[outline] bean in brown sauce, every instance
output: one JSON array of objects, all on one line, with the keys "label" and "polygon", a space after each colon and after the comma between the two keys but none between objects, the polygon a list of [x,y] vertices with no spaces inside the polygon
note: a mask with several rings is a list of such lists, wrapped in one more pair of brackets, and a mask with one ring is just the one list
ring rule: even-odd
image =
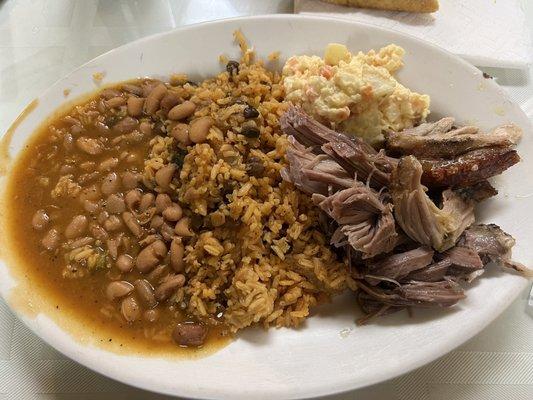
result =
[{"label": "bean in brown sauce", "polygon": [[144,105],[144,109],[145,113],[150,115],[155,113],[159,109],[161,100],[167,94],[167,90],[166,86],[162,83],[160,83],[152,90],[147,97]]},{"label": "bean in brown sauce", "polygon": [[136,187],[140,179],[140,177],[138,173],[133,172],[129,171],[125,171],[122,175],[122,182],[124,189],[128,190],[133,189]]},{"label": "bean in brown sauce", "polygon": [[123,254],[119,256],[118,257],[115,264],[120,271],[125,272],[129,272],[133,269],[134,263],[133,259],[130,255],[124,254]]},{"label": "bean in brown sauce", "polygon": [[116,168],[119,162],[118,158],[114,157],[110,157],[110,158],[103,160],[98,166],[98,171],[104,172],[103,171],[109,172],[112,169]]},{"label": "bean in brown sauce", "polygon": [[104,222],[104,226],[105,230],[110,232],[115,231],[116,231],[122,228],[122,222],[120,218],[115,215],[110,215]]},{"label": "bean in brown sauce", "polygon": [[181,145],[187,146],[191,144],[192,143],[189,137],[189,127],[187,124],[179,123],[178,124],[174,126],[170,133],[172,137],[178,141],[178,143],[183,144]]},{"label": "bean in brown sauce", "polygon": [[143,95],[143,91],[142,88],[136,85],[127,83],[123,83],[121,87],[123,90],[129,93],[133,94],[137,96],[141,96]]},{"label": "bean in brown sauce", "polygon": [[209,129],[213,126],[214,122],[213,118],[208,116],[198,118],[190,123],[189,134],[189,139],[194,143],[203,143],[207,138],[208,132],[209,134]]},{"label": "bean in brown sauce", "polygon": [[46,233],[46,234],[41,241],[42,246],[48,250],[53,250],[57,248],[59,244],[60,236],[60,235],[57,229],[53,228]]},{"label": "bean in brown sauce", "polygon": [[119,176],[114,172],[112,172],[107,175],[104,178],[102,182],[101,188],[101,192],[106,195],[107,195],[118,192],[120,189],[120,185],[121,185]]},{"label": "bean in brown sauce", "polygon": [[88,218],[84,215],[78,215],[73,218],[71,222],[66,226],[64,234],[67,239],[73,239],[78,237],[82,235],[87,230],[88,224]]},{"label": "bean in brown sauce", "polygon": [[196,106],[194,102],[187,100],[182,103],[175,106],[168,112],[168,118],[172,120],[176,120],[177,121],[182,120],[192,115],[196,111]]},{"label": "bean in brown sauce", "polygon": [[167,164],[158,170],[155,175],[155,180],[158,185],[163,189],[165,190],[169,188],[171,181],[176,170],[176,169],[175,165],[171,164]]},{"label": "bean in brown sauce", "polygon": [[182,217],[176,224],[174,230],[177,235],[189,237],[187,236],[193,236],[193,232],[191,232],[190,227],[190,219],[187,217]]},{"label": "bean in brown sauce", "polygon": [[121,214],[124,222],[128,228],[133,234],[136,237],[141,237],[143,232],[142,228],[137,220],[133,215],[131,212],[125,212]]},{"label": "bean in brown sauce", "polygon": [[50,218],[46,212],[42,209],[36,211],[32,219],[32,225],[34,229],[38,230],[42,230],[47,226],[50,221]]},{"label": "bean in brown sauce", "polygon": [[153,130],[152,125],[152,124],[146,121],[142,121],[140,124],[139,129],[142,134],[147,135],[151,135]]},{"label": "bean in brown sauce", "polygon": [[166,300],[171,297],[171,296],[178,288],[182,287],[185,283],[185,279],[184,275],[180,274],[171,274],[164,278],[160,285],[156,288],[155,292],[155,296],[157,300],[161,302]]},{"label": "bean in brown sauce", "polygon": [[138,255],[136,261],[136,266],[139,271],[143,273],[150,272],[160,261],[166,254],[167,250],[165,243],[160,240],[158,240],[143,249]]},{"label": "bean in brown sauce", "polygon": [[158,194],[155,201],[156,209],[158,213],[162,213],[166,208],[171,206],[172,205],[172,201],[169,195],[164,193],[159,193],[161,194]]},{"label": "bean in brown sauce", "polygon": [[136,96],[129,96],[127,102],[127,108],[128,114],[132,117],[138,117],[142,115],[143,111],[144,102],[144,98],[134,97]]},{"label": "bean in brown sauce", "polygon": [[102,153],[104,149],[103,145],[96,139],[92,138],[83,137],[79,137],[76,141],[76,146],[82,151],[88,154],[93,155],[97,155]]},{"label": "bean in brown sauce", "polygon": [[151,310],[146,310],[143,314],[143,318],[148,322],[152,323],[158,320],[160,316],[160,312],[158,310],[154,309],[149,309]]},{"label": "bean in brown sauce", "polygon": [[107,107],[112,108],[116,108],[126,104],[126,100],[122,97],[121,96],[117,96],[110,99],[105,102]]},{"label": "bean in brown sauce", "polygon": [[119,214],[125,211],[126,207],[125,204],[123,197],[117,194],[111,194],[107,197],[106,202],[106,211],[107,211],[111,214]]},{"label": "bean in brown sauce", "polygon": [[123,316],[127,322],[131,323],[135,321],[139,318],[141,312],[138,304],[134,297],[128,297],[122,301],[121,306],[121,312]]},{"label": "bean in brown sauce", "polygon": [[182,216],[183,214],[182,208],[176,203],[173,203],[173,204],[165,209],[162,213],[163,216],[166,220],[174,222],[178,221]]},{"label": "bean in brown sauce", "polygon": [[176,105],[182,100],[181,96],[176,92],[172,90],[168,90],[167,94],[162,98],[160,105],[161,109],[165,111],[166,113]]},{"label": "bean in brown sauce", "polygon": [[109,283],[106,289],[106,295],[108,299],[112,301],[119,298],[126,296],[132,292],[134,288],[132,284],[126,281],[114,281]]},{"label": "bean in brown sauce", "polygon": [[146,193],[142,195],[139,206],[139,211],[143,212],[154,205],[155,201],[155,195],[152,193]]},{"label": "bean in brown sauce", "polygon": [[139,204],[142,198],[142,192],[138,189],[133,189],[129,191],[128,191],[125,196],[125,202],[127,207],[131,210],[137,207]]},{"label": "bean in brown sauce", "polygon": [[180,239],[175,239],[171,242],[170,251],[170,264],[174,271],[179,272],[183,272],[185,266],[184,257],[184,247]]},{"label": "bean in brown sauce", "polygon": [[157,301],[154,294],[154,289],[148,281],[144,279],[138,279],[133,284],[135,288],[136,292],[138,296],[144,304],[146,306],[149,308],[153,308],[157,305]]},{"label": "bean in brown sauce", "polygon": [[138,120],[134,118],[128,116],[117,122],[113,127],[113,129],[121,133],[129,133],[136,129],[139,125]]},{"label": "bean in brown sauce", "polygon": [[151,220],[150,223],[150,228],[154,229],[158,229],[163,225],[164,221],[162,217],[158,215],[154,215]]},{"label": "bean in brown sauce", "polygon": [[174,340],[179,346],[190,347],[197,347],[203,345],[207,335],[208,331],[207,327],[198,323],[179,323],[173,331],[172,336]]}]

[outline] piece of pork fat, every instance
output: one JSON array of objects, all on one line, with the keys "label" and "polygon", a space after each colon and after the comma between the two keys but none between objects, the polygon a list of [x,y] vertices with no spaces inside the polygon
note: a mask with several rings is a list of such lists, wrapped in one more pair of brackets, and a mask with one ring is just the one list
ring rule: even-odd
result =
[{"label": "piece of pork fat", "polygon": [[398,161],[385,155],[384,151],[377,151],[361,139],[333,131],[320,123],[308,115],[298,107],[291,106],[280,119],[280,126],[284,133],[293,137],[302,145],[311,149],[310,151],[316,153],[326,153],[343,168],[352,177],[356,175],[360,181],[368,181],[371,187],[380,189],[389,183],[390,175]]},{"label": "piece of pork fat", "polygon": [[427,186],[432,187],[461,187],[472,186],[493,176],[500,174],[507,169],[520,161],[520,157],[516,151],[507,147],[493,147],[474,150],[450,159],[441,159],[419,158],[421,164],[423,169],[423,176],[422,183]]},{"label": "piece of pork fat", "polygon": [[389,202],[388,197],[385,193],[380,194],[361,182],[354,180],[351,187],[326,196],[317,193],[312,196],[313,202],[326,212],[339,226],[331,238],[331,243],[337,247],[348,244],[354,249],[362,253],[362,258],[370,258],[382,253],[390,252],[396,244],[396,235],[392,206]]},{"label": "piece of pork fat", "polygon": [[516,145],[522,135],[522,131],[518,126],[511,124],[499,126],[491,132],[487,133],[480,132],[478,127],[472,126],[453,127],[454,118],[448,117],[434,123],[428,123],[399,132],[385,132],[386,149],[393,154],[406,155],[413,155],[426,158],[451,158],[473,150],[491,147],[510,147]]},{"label": "piece of pork fat", "polygon": [[466,227],[474,223],[474,202],[465,200],[457,193],[449,189],[445,190],[442,194],[442,208],[438,208],[426,194],[425,189],[421,184],[422,168],[417,159],[411,155],[401,159],[393,175],[391,185],[391,194],[394,206],[394,213],[397,223],[409,237],[418,243],[432,247],[436,250],[442,252],[453,246]]}]

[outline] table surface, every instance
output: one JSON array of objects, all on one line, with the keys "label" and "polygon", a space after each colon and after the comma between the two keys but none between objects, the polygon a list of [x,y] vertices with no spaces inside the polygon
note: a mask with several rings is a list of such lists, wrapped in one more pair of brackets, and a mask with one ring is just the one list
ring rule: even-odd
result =
[{"label": "table surface", "polygon": [[[126,0],[115,1],[92,0],[0,0],[0,132],[4,132],[25,105],[51,84],[76,67],[102,53],[138,38],[187,24],[226,17],[272,13],[291,13],[293,5],[291,0]],[[410,399],[436,400],[443,399],[533,399],[533,298],[527,289],[502,315],[480,334],[456,350],[436,361],[411,373],[381,384],[339,395],[325,397],[330,400],[353,399]],[[0,399],[114,399],[166,399],[171,397],[156,395],[129,387],[99,375],[66,358],[40,340],[13,316],[4,302],[0,299]],[[494,77],[526,111],[533,118],[533,69],[522,71],[482,68]],[[529,21],[533,21],[533,4],[524,0]]]}]

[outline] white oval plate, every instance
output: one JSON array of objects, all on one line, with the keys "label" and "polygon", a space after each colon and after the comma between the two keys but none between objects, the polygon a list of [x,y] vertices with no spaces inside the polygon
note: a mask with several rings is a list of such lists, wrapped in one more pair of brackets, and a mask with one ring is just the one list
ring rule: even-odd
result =
[{"label": "white oval plate", "polygon": [[[358,327],[353,324],[356,314],[353,298],[346,294],[331,305],[320,308],[301,330],[254,330],[245,332],[232,343],[213,355],[202,359],[173,361],[154,358],[123,356],[80,344],[42,314],[33,319],[19,315],[35,333],[64,354],[92,369],[123,382],[157,392],[197,398],[224,398],[239,399],[311,397],[349,390],[392,378],[434,360],[472,337],[503,311],[526,285],[526,280],[516,275],[493,272],[485,275],[466,291],[469,297],[451,310],[417,310],[411,319],[404,313],[381,319],[368,326]],[[515,259],[531,266],[532,250],[527,244],[532,232],[531,224],[525,223],[533,207],[533,182],[525,175],[533,169],[531,127],[527,118],[496,84],[482,76],[480,71],[455,56],[415,38],[379,28],[335,19],[281,15],[226,20],[191,26],[139,40],[100,56],[58,82],[40,96],[38,107],[19,125],[12,143],[11,154],[16,155],[39,122],[65,101],[63,89],[70,88],[72,97],[94,90],[93,72],[105,72],[105,83],[141,76],[165,76],[174,72],[186,72],[194,79],[215,74],[222,69],[217,57],[223,53],[238,59],[239,52],[232,39],[232,32],[240,28],[262,57],[280,49],[282,59],[295,54],[321,54],[329,42],[345,43],[352,51],[374,49],[394,42],[406,49],[405,66],[399,74],[400,80],[410,88],[431,95],[433,116],[454,115],[459,121],[475,123],[486,129],[511,121],[524,128],[525,136],[519,148],[524,160],[496,180],[501,194],[485,203],[481,213],[483,220],[497,223],[516,237]],[[0,292],[5,297],[15,282],[11,279],[1,279]],[[1,263],[0,271],[5,278],[8,274],[7,265]]]}]

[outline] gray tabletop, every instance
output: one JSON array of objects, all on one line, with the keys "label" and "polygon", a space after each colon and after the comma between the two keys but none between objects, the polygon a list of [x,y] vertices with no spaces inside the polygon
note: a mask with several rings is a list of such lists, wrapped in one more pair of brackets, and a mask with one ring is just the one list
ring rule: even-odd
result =
[{"label": "gray tabletop", "polygon": [[[0,132],[4,131],[28,102],[63,75],[99,54],[143,36],[172,29],[181,25],[233,16],[292,12],[293,2],[289,0],[124,0],[116,1],[88,0],[0,0]],[[520,295],[510,308],[486,329],[463,346],[440,359],[418,370],[382,384],[340,395],[327,397],[332,400],[349,399],[432,399],[533,399],[533,301],[528,290]],[[0,299],[0,399],[165,399],[170,397],[156,395],[129,387],[99,375],[62,356],[34,335],[13,316],[5,304]],[[499,69],[485,69],[533,116],[533,91],[531,71],[515,71]]]}]

